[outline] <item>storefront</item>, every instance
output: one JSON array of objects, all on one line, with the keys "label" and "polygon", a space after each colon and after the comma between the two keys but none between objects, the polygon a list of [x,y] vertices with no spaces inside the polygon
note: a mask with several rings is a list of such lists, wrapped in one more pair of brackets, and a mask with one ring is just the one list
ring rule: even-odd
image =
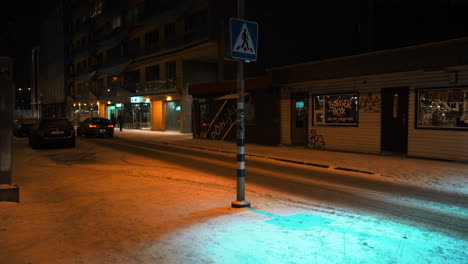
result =
[{"label": "storefront", "polygon": [[151,127],[151,117],[150,115],[151,103],[150,99],[143,96],[135,96],[131,98],[131,113],[126,112],[125,114],[126,118],[125,118],[129,128],[138,129],[145,129],[149,130]]},{"label": "storefront", "polygon": [[[321,149],[382,154],[395,154],[449,160],[468,161],[468,118],[468,61],[461,65],[459,55],[462,50],[468,49],[468,39],[461,42],[447,42],[373,53],[271,69],[273,84],[281,89],[281,143],[298,145]],[[444,57],[432,55],[449,51]]]},{"label": "storefront", "polygon": [[[213,140],[226,140],[233,141],[237,140],[237,101],[238,97],[236,80],[202,84],[197,84],[189,86],[189,93],[194,97],[192,119],[193,136],[196,138],[201,138]],[[262,76],[246,80],[246,88],[244,110],[245,108],[245,137],[247,142],[268,145],[279,145],[279,98],[268,84],[267,78]]]}]

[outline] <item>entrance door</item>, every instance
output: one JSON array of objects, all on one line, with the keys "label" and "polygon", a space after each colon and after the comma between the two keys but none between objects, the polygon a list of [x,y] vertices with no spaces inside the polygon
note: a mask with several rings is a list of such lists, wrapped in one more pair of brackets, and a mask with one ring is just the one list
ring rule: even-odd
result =
[{"label": "entrance door", "polygon": [[382,126],[381,151],[404,153],[407,153],[408,129],[408,88],[386,88],[382,90],[382,120],[381,118]]},{"label": "entrance door", "polygon": [[173,131],[179,131],[180,129],[180,112],[181,108],[180,106],[180,102],[176,100],[177,101],[170,101],[166,102],[166,120],[165,125],[166,123],[166,130]]},{"label": "entrance door", "polygon": [[308,106],[308,93],[295,93],[291,95],[291,136],[292,144],[297,145],[305,145],[307,138],[308,116],[307,112]]}]

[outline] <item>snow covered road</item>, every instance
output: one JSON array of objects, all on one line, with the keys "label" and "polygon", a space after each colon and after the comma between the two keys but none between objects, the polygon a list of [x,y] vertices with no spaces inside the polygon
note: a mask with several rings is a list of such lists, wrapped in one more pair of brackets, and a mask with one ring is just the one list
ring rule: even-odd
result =
[{"label": "snow covered road", "polygon": [[235,198],[235,158],[230,154],[170,147],[144,142],[140,143],[121,139],[78,139],[77,149],[55,149],[31,150],[24,140],[14,140],[14,182],[20,186],[20,204],[0,202],[0,263],[264,263],[468,263],[467,203],[463,196],[441,192],[433,194],[426,190],[396,184],[378,183],[363,175],[317,168],[309,168],[258,158],[248,160],[246,198],[253,204],[253,209],[231,209],[230,204]]}]

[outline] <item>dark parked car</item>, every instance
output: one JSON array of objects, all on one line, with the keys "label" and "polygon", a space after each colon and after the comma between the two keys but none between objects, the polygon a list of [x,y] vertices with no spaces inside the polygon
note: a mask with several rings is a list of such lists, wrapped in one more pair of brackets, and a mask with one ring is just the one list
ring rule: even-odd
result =
[{"label": "dark parked car", "polygon": [[25,117],[17,120],[14,125],[13,130],[13,134],[18,137],[28,137],[32,128],[40,121],[36,118],[34,118]]},{"label": "dark parked car", "polygon": [[29,138],[29,143],[32,148],[36,148],[50,146],[61,145],[71,147],[75,147],[75,131],[73,126],[70,121],[66,119],[44,119],[40,120],[38,124],[32,129]]},{"label": "dark parked car", "polygon": [[85,136],[89,137],[94,136],[107,136],[111,138],[113,137],[114,131],[114,126],[109,119],[97,117],[92,117],[94,118],[88,118],[86,119],[82,122],[80,122],[77,128],[77,135],[80,136]]}]

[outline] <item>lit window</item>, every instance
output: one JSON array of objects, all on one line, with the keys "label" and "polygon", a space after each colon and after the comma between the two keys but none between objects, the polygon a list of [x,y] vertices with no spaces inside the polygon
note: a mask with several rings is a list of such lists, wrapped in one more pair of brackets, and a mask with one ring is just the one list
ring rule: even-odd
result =
[{"label": "lit window", "polygon": [[446,88],[444,89],[421,89],[417,90],[418,103],[417,106],[417,128],[438,128],[461,129],[468,129],[468,88]]}]

